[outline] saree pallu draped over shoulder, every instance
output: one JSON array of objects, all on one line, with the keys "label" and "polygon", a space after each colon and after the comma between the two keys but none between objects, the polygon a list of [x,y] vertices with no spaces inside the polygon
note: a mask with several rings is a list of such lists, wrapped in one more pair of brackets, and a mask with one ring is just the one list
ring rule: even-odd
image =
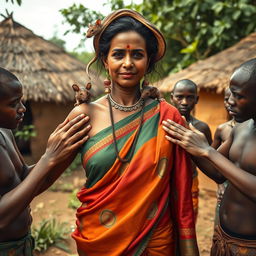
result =
[{"label": "saree pallu draped over shoulder", "polygon": [[[116,159],[113,143],[111,127],[106,128],[88,140],[82,151],[82,160],[87,176],[85,187],[78,192],[78,197],[82,204],[77,211],[77,227],[71,236],[76,240],[79,255],[100,256],[109,256],[126,255],[130,256],[145,255],[146,248],[151,242],[151,238],[155,237],[161,227],[168,221],[172,232],[170,236],[177,246],[174,253],[168,252],[156,255],[176,256],[181,255],[193,256],[197,248],[195,234],[191,191],[192,173],[190,167],[190,161],[184,151],[167,140],[161,124],[163,120],[170,119],[182,124],[183,120],[176,109],[164,101],[162,102],[155,101],[144,108],[144,121],[131,161],[127,163],[123,163]],[[134,113],[115,124],[116,134],[120,156],[124,158],[129,155],[140,121],[140,113]]]}]

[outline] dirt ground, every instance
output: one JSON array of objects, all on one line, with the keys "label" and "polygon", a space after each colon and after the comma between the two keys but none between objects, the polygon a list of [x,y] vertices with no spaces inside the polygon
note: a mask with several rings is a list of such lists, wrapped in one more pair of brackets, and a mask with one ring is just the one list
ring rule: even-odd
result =
[{"label": "dirt ground", "polygon": [[[51,189],[45,192],[36,198],[34,200],[31,205],[33,220],[33,225],[37,226],[40,221],[54,217],[61,222],[67,222],[73,230],[75,226],[75,210],[68,208],[68,203],[70,199],[71,190],[75,188],[79,188],[84,184],[85,180],[83,170],[76,170],[71,176],[65,177],[61,177],[54,186],[55,190]],[[199,177],[200,182],[199,211],[197,226],[197,238],[201,256],[209,256],[211,241],[216,200],[215,193],[215,185],[203,176]],[[45,253],[37,253],[36,256],[77,256],[75,243],[71,237],[66,240],[71,253],[67,253],[55,247],[50,247]]]}]

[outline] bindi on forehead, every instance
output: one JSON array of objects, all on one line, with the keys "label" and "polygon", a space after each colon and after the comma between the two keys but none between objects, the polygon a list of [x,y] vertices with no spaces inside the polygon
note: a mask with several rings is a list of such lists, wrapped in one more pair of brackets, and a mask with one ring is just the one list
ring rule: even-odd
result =
[{"label": "bindi on forehead", "polygon": [[128,52],[131,52],[131,48],[130,44],[127,44],[126,48]]}]

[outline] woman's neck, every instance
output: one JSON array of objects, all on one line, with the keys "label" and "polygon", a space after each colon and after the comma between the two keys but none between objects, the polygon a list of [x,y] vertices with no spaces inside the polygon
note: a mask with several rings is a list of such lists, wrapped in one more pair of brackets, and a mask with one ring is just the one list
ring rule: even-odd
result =
[{"label": "woman's neck", "polygon": [[140,91],[139,86],[134,87],[130,88],[124,88],[115,86],[115,87],[112,88],[111,93],[112,98],[118,103],[122,105],[129,106],[135,104],[139,100],[141,96],[141,92]]}]

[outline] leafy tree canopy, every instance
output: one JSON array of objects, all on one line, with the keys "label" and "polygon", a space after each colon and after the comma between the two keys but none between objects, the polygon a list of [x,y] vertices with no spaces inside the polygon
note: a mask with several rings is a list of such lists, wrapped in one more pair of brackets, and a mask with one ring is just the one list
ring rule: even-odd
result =
[{"label": "leafy tree canopy", "polygon": [[[108,0],[107,5],[110,5],[112,10],[126,7],[134,9],[140,12],[163,32],[167,42],[167,51],[163,63],[163,75],[174,72],[186,67],[197,60],[203,59],[220,51],[232,45],[247,35],[256,30],[256,23],[253,17],[256,17],[256,0],[177,0],[145,0],[140,4],[135,4],[131,1],[130,5],[124,5],[123,0]],[[85,33],[89,23],[93,23],[97,18],[102,18],[102,14],[90,10],[82,5],[74,5],[61,11],[67,21],[72,27],[72,31],[78,33]]]},{"label": "leafy tree canopy", "polygon": [[56,31],[53,36],[49,39],[48,40],[55,44],[64,50],[66,50],[65,47],[66,42],[58,37]]},{"label": "leafy tree canopy", "polygon": [[[22,0],[10,0],[10,1],[13,5],[15,2],[19,5],[23,4],[22,3]],[[4,0],[7,2],[9,2],[9,0]]]},{"label": "leafy tree canopy", "polygon": [[94,57],[94,53],[84,52],[71,52],[69,53],[78,59],[86,64],[89,63],[90,60]]}]

